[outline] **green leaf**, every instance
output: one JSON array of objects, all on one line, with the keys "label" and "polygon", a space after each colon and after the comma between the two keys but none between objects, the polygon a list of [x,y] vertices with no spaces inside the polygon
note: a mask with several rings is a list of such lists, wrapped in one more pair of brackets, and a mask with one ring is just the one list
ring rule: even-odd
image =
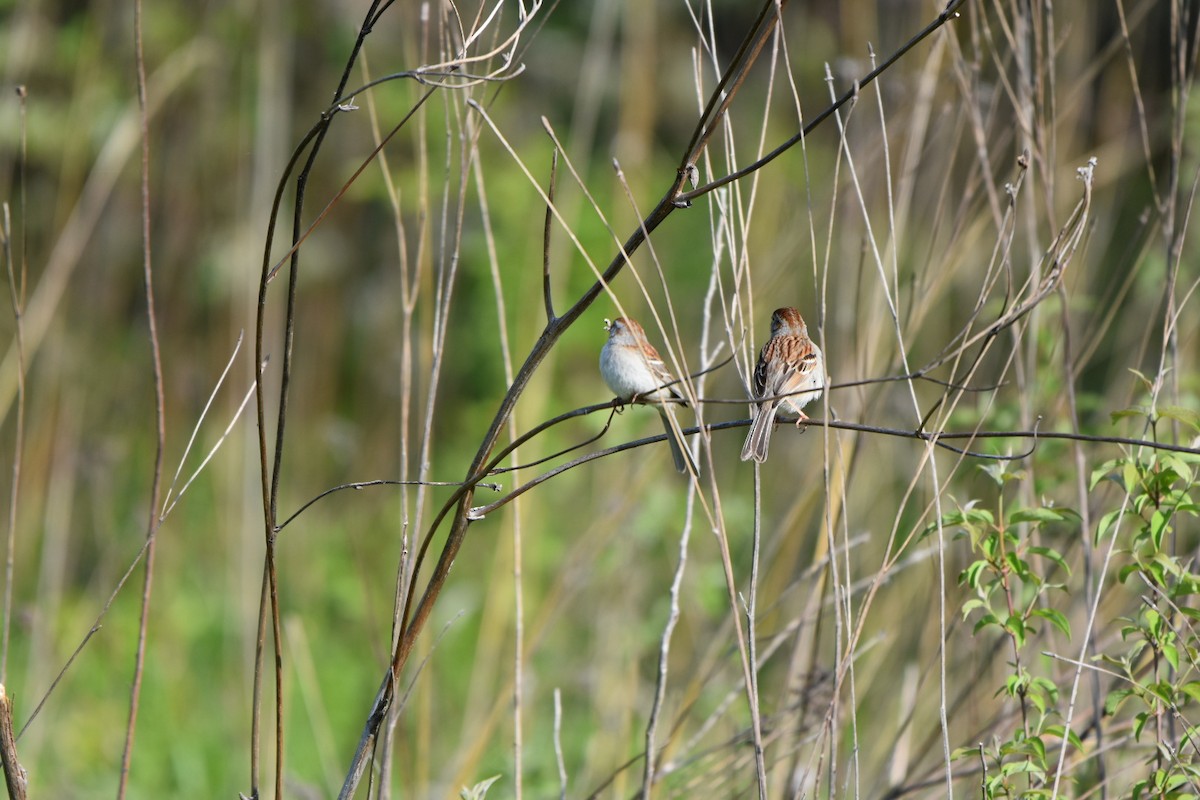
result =
[{"label": "green leaf", "polygon": [[484,800],[490,787],[502,776],[498,774],[476,784],[472,787],[468,788],[464,787],[460,793],[461,800]]},{"label": "green leaf", "polygon": [[1146,392],[1152,392],[1153,388],[1153,382],[1146,377],[1142,372],[1132,368],[1128,368],[1130,372],[1140,380]]},{"label": "green leaf", "polygon": [[1200,413],[1193,410],[1177,406],[1158,406],[1157,413],[1160,418],[1164,418],[1172,419],[1189,426],[1200,433]]},{"label": "green leaf", "polygon": [[1009,523],[1014,524],[1028,522],[1044,523],[1061,521],[1065,518],[1058,510],[1045,507],[1018,509],[1009,515]]},{"label": "green leaf", "polygon": [[993,481],[1002,486],[1004,481],[1006,466],[1006,462],[1002,461],[996,461],[981,465],[980,464],[979,469],[990,477]]},{"label": "green leaf", "polygon": [[1028,549],[1029,554],[1037,555],[1052,561],[1066,572],[1068,576],[1071,574],[1070,568],[1064,558],[1055,550],[1051,548],[1042,546],[1033,546]]},{"label": "green leaf", "polygon": [[1031,682],[1032,685],[1037,687],[1056,701],[1059,695],[1058,688],[1054,682],[1047,678],[1043,677],[1034,677]]},{"label": "green leaf", "polygon": [[999,537],[994,535],[990,535],[983,538],[979,543],[979,547],[985,558],[992,562],[995,558],[999,547]]},{"label": "green leaf", "polygon": [[1133,734],[1136,741],[1140,741],[1140,736],[1149,718],[1149,712],[1143,711],[1136,715],[1134,719]]},{"label": "green leaf", "polygon": [[975,747],[961,747],[956,749],[951,752],[951,760],[959,760],[969,758],[978,758],[981,749],[977,746]]},{"label": "green leaf", "polygon": [[1182,579],[1184,574],[1184,570],[1178,558],[1171,556],[1164,552],[1159,552],[1153,556],[1152,563],[1161,567],[1163,572],[1175,579]]},{"label": "green leaf", "polygon": [[962,613],[964,621],[970,614],[970,613],[978,608],[986,608],[986,605],[982,599],[974,598],[965,602],[962,608]]},{"label": "green leaf", "polygon": [[1174,687],[1168,682],[1164,681],[1157,681],[1150,684],[1146,687],[1150,693],[1169,706],[1173,704]]},{"label": "green leaf", "polygon": [[1180,687],[1180,691],[1195,701],[1200,702],[1200,681],[1192,681],[1184,684]]},{"label": "green leaf", "polygon": [[1127,492],[1133,493],[1139,485],[1141,478],[1139,469],[1134,463],[1126,462],[1122,469],[1122,474],[1123,486]]},{"label": "green leaf", "polygon": [[1148,629],[1156,638],[1162,635],[1164,622],[1161,615],[1155,608],[1146,608],[1143,613],[1144,618]]},{"label": "green leaf", "polygon": [[1088,490],[1093,491],[1099,482],[1109,477],[1124,463],[1124,459],[1114,459],[1105,462],[1091,472]]},{"label": "green leaf", "polygon": [[1177,489],[1173,489],[1167,498],[1167,504],[1173,506],[1176,514],[1184,513],[1194,516],[1200,515],[1200,507],[1195,503],[1187,492]]},{"label": "green leaf", "polygon": [[1096,541],[1098,543],[1108,534],[1113,527],[1115,522],[1120,519],[1124,513],[1128,513],[1122,508],[1118,508],[1103,515],[1097,528]]},{"label": "green leaf", "polygon": [[1005,623],[1004,627],[1013,637],[1016,647],[1020,648],[1024,646],[1028,629],[1022,618],[1017,613],[1009,616]]},{"label": "green leaf", "polygon": [[1162,650],[1164,657],[1171,666],[1173,670],[1178,671],[1179,667],[1179,658],[1177,648],[1172,644],[1162,644]]},{"label": "green leaf", "polygon": [[988,567],[988,561],[980,559],[974,562],[970,565],[960,574],[959,583],[964,584],[974,589],[978,589],[980,585],[982,572]]},{"label": "green leaf", "polygon": [[1156,550],[1162,550],[1162,541],[1165,534],[1169,529],[1170,514],[1160,509],[1154,511],[1151,517],[1150,524],[1150,531],[1154,544]]},{"label": "green leaf", "polygon": [[[1189,777],[1184,774],[1176,774],[1167,774],[1164,784],[1164,788],[1169,792],[1176,789],[1185,784],[1189,781]],[[1172,800],[1179,800],[1180,795],[1172,794]],[[1171,751],[1167,757],[1174,758],[1175,754]]]},{"label": "green leaf", "polygon": [[1147,416],[1148,412],[1147,408],[1134,406],[1111,412],[1110,415],[1111,421],[1114,425],[1122,419],[1126,418]]},{"label": "green leaf", "polygon": [[1042,775],[1043,771],[1038,765],[1029,760],[1020,760],[1005,763],[1001,766],[1000,773],[1005,776],[1009,776],[1028,773],[1034,775]]},{"label": "green leaf", "polygon": [[[1047,725],[1045,730],[1048,735],[1056,736],[1062,740],[1065,728],[1060,724]],[[1075,748],[1082,751],[1083,747],[1082,743],[1077,734],[1072,730],[1067,732],[1067,741]]]},{"label": "green leaf", "polygon": [[1134,690],[1128,689],[1115,690],[1109,693],[1105,701],[1105,714],[1109,716],[1113,716],[1127,698],[1135,694]]},{"label": "green leaf", "polygon": [[1033,751],[1035,756],[1038,760],[1040,766],[1044,767],[1046,762],[1046,752],[1044,743],[1040,736],[1032,736],[1026,741]]},{"label": "green leaf", "polygon": [[1029,576],[1030,572],[1028,564],[1022,559],[1018,557],[1015,553],[1010,552],[1006,554],[1005,559],[1013,573],[1025,580]]},{"label": "green leaf", "polygon": [[1094,657],[1094,660],[1097,660],[1129,673],[1128,664],[1129,663],[1127,659],[1118,659],[1106,654],[1102,653]]},{"label": "green leaf", "polygon": [[1127,564],[1121,568],[1118,572],[1117,578],[1119,583],[1124,584],[1127,580],[1129,576],[1140,571],[1141,567],[1137,564]]},{"label": "green leaf", "polygon": [[1156,456],[1155,459],[1158,463],[1155,467],[1147,472],[1146,479],[1146,486],[1152,487],[1160,493],[1166,493],[1176,482],[1180,480],[1180,476],[1172,469],[1166,466],[1164,461]]},{"label": "green leaf", "polygon": [[1171,468],[1186,484],[1191,485],[1194,481],[1194,475],[1193,471],[1185,459],[1177,454],[1171,453],[1167,453],[1162,456],[1163,463]]},{"label": "green leaf", "polygon": [[1060,612],[1051,608],[1040,608],[1033,610],[1032,614],[1047,620],[1066,636],[1068,640],[1071,638],[1070,625],[1066,617]]},{"label": "green leaf", "polygon": [[1196,742],[1200,739],[1200,729],[1193,725],[1189,725],[1184,728],[1184,732],[1183,741],[1189,743],[1190,746],[1195,747]]},{"label": "green leaf", "polygon": [[994,526],[994,516],[989,510],[981,508],[969,508],[964,515],[966,521],[987,526]]},{"label": "green leaf", "polygon": [[1140,516],[1144,511],[1147,505],[1152,504],[1152,499],[1149,494],[1142,493],[1133,497],[1132,504],[1133,511]]},{"label": "green leaf", "polygon": [[1166,575],[1169,571],[1167,565],[1156,559],[1145,565],[1144,571],[1150,580],[1159,587],[1167,585]]}]

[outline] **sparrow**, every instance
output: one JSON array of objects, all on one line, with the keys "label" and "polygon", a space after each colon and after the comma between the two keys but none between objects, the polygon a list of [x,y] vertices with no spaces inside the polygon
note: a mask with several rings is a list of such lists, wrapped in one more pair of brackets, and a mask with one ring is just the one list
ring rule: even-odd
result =
[{"label": "sparrow", "polygon": [[808,419],[802,408],[821,394],[825,384],[824,358],[819,348],[809,337],[806,323],[794,307],[786,307],[774,310],[771,322],[771,337],[761,349],[753,377],[755,415],[741,453],[742,462],[752,459],[760,463],[766,461],[773,425],[778,413],[797,420],[797,425]]},{"label": "sparrow", "polygon": [[[683,400],[683,396],[670,384],[677,384],[657,350],[648,342],[642,325],[630,318],[620,317],[611,321],[605,320],[605,328],[610,334],[600,353],[599,367],[607,386],[623,401],[628,402],[635,399],[650,400]],[[698,474],[698,468],[673,425],[665,409],[660,403],[657,408],[665,428],[675,467],[681,473],[688,473],[689,467]]]}]

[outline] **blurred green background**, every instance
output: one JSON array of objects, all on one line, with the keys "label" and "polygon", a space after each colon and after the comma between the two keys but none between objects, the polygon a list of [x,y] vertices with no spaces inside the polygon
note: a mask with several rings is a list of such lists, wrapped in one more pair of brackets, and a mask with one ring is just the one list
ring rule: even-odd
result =
[{"label": "blurred green background", "polygon": [[[1069,430],[1071,406],[1064,387],[1062,301],[1071,324],[1078,411],[1084,432],[1142,436],[1110,425],[1109,413],[1146,398],[1129,369],[1162,376],[1177,404],[1195,408],[1195,244],[1186,235],[1198,121],[1186,98],[1195,65],[1193,3],[1125,3],[1127,43],[1114,4],[1059,0],[1030,13],[1025,3],[966,3],[962,19],[914,50],[846,112],[848,164],[833,119],[757,175],[674,214],[652,238],[677,321],[681,355],[697,369],[702,331],[739,359],[708,377],[704,396],[736,399],[775,305],[798,304],[824,344],[835,383],[904,372],[871,248],[897,269],[896,307],[914,368],[939,354],[983,295],[992,316],[1026,278],[1082,194],[1075,169],[1098,157],[1088,238],[1057,293],[983,361],[976,381],[1004,385],[958,405],[949,428]],[[293,382],[279,506],[284,518],[322,490],[354,480],[417,478],[428,452],[428,480],[460,480],[507,387],[490,247],[503,290],[505,331],[515,369],[541,332],[542,202],[535,187],[465,100],[476,99],[543,188],[553,150],[543,116],[608,222],[601,221],[560,161],[558,205],[585,253],[602,269],[639,219],[613,169],[614,158],[642,215],[669,186],[704,99],[759,10],[751,4],[600,0],[538,7],[515,50],[523,71],[504,81],[438,92],[332,208],[301,249]],[[530,797],[557,795],[553,693],[562,690],[561,742],[572,796],[632,796],[640,782],[640,754],[682,529],[691,534],[664,726],[680,755],[664,796],[747,796],[746,749],[729,745],[748,725],[716,527],[726,531],[738,586],[749,580],[754,471],[737,461],[743,428],[712,435],[715,480],[697,504],[660,445],[617,455],[568,472],[472,527],[422,644],[425,662],[398,728],[395,785],[404,797],[456,796],[458,788],[500,773],[491,796],[513,796],[514,532],[520,535],[524,671],[522,782]],[[15,533],[11,648],[4,678],[20,728],[85,635],[143,544],[154,450],[153,387],[141,266],[140,169],[131,3],[1,1],[0,171],[15,263],[27,265],[25,420]],[[150,123],[151,244],[166,388],[166,477],[171,478],[239,337],[245,340],[181,468],[186,478],[219,441],[252,382],[254,316],[271,200],[291,152],[329,104],[366,9],[362,2],[143,3]],[[253,404],[161,527],[130,796],[227,796],[249,791],[250,696],[264,543]],[[286,772],[294,797],[336,795],[387,661],[400,555],[452,490],[378,487],[328,496],[288,526],[279,538],[287,713]],[[762,678],[769,714],[795,708],[795,666],[811,658],[805,701],[824,713],[838,638],[830,591],[810,567],[825,554],[824,519],[852,546],[849,583],[875,576],[890,533],[905,537],[930,521],[923,446],[911,441],[779,429],[762,482],[761,645],[790,630]],[[938,772],[936,564],[921,541],[891,573],[865,620],[856,697],[837,693],[857,717],[864,796]],[[763,54],[700,171],[710,180],[797,131],[791,85],[807,120],[828,103],[827,64],[838,94],[906,40],[937,15],[938,2],[861,0],[789,4],[781,49]],[[140,573],[135,573],[18,745],[35,796],[96,797],[115,793],[137,633]],[[380,85],[335,119],[312,172],[304,218],[308,225],[427,87],[403,79]],[[610,399],[595,366],[614,302],[603,295],[552,352],[514,414],[518,433],[568,409]],[[348,84],[433,63],[458,26],[446,5],[397,2],[373,29]],[[957,687],[979,686],[954,719],[960,746],[989,718],[1003,662],[959,624],[951,670]],[[919,423],[903,383],[850,388],[829,401],[840,418],[911,430]],[[1029,464],[1024,496],[1077,504],[1069,446],[1045,442]],[[0,452],[10,464],[16,447],[15,320],[0,315]],[[548,259],[560,312],[595,278],[558,224]],[[602,415],[559,426],[519,451],[526,464],[598,433]],[[991,491],[975,467],[942,453],[947,508]],[[427,451],[422,450],[439,289],[453,286]],[[267,312],[268,395],[277,398],[285,291],[282,279],[272,285]],[[658,432],[654,413],[637,408],[620,415],[598,447]],[[1161,359],[1167,278],[1178,263],[1178,339]],[[648,321],[649,307],[627,269],[612,287],[627,311]],[[646,247],[633,260],[660,312],[666,296]],[[460,146],[474,125],[487,211]],[[477,50],[516,29],[516,4],[506,3]],[[903,663],[923,699],[909,719],[898,706]],[[1010,223],[1001,220],[1025,148],[1032,160]],[[815,711],[782,757],[809,761],[804,738],[822,725]],[[272,260],[286,253],[293,185],[288,185]],[[716,55],[700,50],[693,13],[716,31]],[[745,417],[745,405],[711,405],[708,421]],[[909,764],[896,767],[896,742],[914,736]],[[981,289],[991,263],[1005,264],[997,287]],[[943,388],[922,384],[917,395],[928,410]],[[950,552],[949,590],[967,557]],[[487,6],[458,7],[465,29]],[[539,469],[499,477],[508,490]],[[742,313],[727,334],[721,308]],[[1011,224],[1012,248],[993,256]],[[1080,559],[1077,530],[1063,547]],[[830,738],[851,748],[846,727]]]}]

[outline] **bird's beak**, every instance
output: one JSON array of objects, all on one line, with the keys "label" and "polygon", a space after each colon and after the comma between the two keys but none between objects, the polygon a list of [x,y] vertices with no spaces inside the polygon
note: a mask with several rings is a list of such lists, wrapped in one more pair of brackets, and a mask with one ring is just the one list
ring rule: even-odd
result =
[{"label": "bird's beak", "polygon": [[609,331],[611,329],[612,321],[605,317],[603,325],[605,331]]}]

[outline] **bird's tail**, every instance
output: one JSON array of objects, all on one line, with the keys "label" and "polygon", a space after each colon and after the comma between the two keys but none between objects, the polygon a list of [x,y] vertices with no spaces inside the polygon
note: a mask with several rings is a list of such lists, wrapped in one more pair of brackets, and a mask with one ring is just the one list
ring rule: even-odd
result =
[{"label": "bird's tail", "polygon": [[741,461],[753,460],[759,463],[765,462],[767,458],[771,432],[772,432],[776,408],[774,404],[765,404],[758,408],[743,447],[741,454]]},{"label": "bird's tail", "polygon": [[676,470],[682,474],[686,474],[690,470],[699,476],[699,469],[681,436],[671,422],[666,411],[660,407],[659,411],[666,432]]}]

